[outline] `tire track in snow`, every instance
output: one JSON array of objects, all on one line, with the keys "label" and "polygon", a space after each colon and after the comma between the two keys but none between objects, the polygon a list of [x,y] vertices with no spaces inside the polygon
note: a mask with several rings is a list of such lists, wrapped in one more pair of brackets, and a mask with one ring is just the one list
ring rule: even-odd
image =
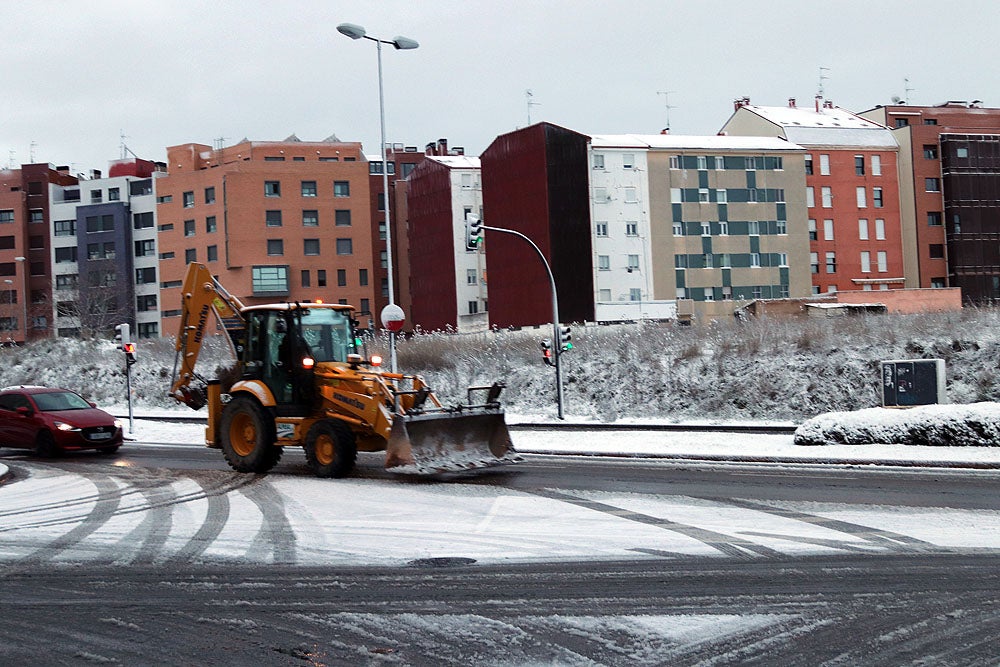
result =
[{"label": "tire track in snow", "polygon": [[275,564],[295,564],[297,560],[296,538],[295,533],[286,515],[285,503],[282,494],[266,481],[265,477],[257,477],[252,485],[248,485],[240,490],[243,495],[257,506],[263,517],[262,523],[251,543],[246,555],[253,561],[263,561],[267,555],[271,555],[271,562]]},{"label": "tire track in snow", "polygon": [[572,504],[623,519],[637,522],[675,532],[698,541],[731,557],[748,560],[761,556],[775,558],[784,556],[780,551],[739,538],[709,530],[621,508],[608,504],[546,489],[538,489],[527,491],[539,496]]}]

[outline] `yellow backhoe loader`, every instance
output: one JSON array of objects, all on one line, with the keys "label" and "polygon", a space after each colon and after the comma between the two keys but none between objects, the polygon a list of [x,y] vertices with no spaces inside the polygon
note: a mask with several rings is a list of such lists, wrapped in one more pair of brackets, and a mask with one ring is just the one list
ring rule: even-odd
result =
[{"label": "yellow backhoe loader", "polygon": [[[472,469],[520,461],[513,447],[499,401],[503,384],[468,388],[467,404],[445,407],[420,376],[381,371],[373,359],[364,358],[351,306],[301,302],[246,306],[226,290],[203,264],[191,263],[183,285],[182,309],[170,396],[195,409],[208,405],[206,445],[221,449],[230,467],[241,472],[265,473],[279,461],[284,446],[303,446],[310,467],[319,477],[344,477],[354,468],[357,452],[385,452],[385,468],[394,472],[423,475]],[[236,358],[237,378],[226,387],[219,379],[206,379],[194,371],[212,313],[226,332]]]}]

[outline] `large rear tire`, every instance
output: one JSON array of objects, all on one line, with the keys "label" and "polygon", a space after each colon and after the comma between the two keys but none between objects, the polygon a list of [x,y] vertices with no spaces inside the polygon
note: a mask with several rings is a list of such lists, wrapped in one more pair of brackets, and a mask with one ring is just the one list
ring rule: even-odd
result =
[{"label": "large rear tire", "polygon": [[275,446],[276,437],[274,422],[261,405],[250,397],[238,396],[232,400],[224,407],[221,419],[220,432],[221,448],[228,464],[237,472],[265,473],[274,467],[280,459],[282,452],[280,447]]},{"label": "large rear tire", "polygon": [[51,432],[45,430],[41,430],[36,437],[36,441],[34,450],[36,455],[41,458],[51,458],[55,457],[61,453],[60,449],[57,445]]},{"label": "large rear tire", "polygon": [[307,435],[304,448],[308,464],[316,476],[327,478],[341,478],[347,476],[353,469],[356,461],[357,451],[355,434],[345,423],[335,420],[324,420],[318,422],[311,427]]}]

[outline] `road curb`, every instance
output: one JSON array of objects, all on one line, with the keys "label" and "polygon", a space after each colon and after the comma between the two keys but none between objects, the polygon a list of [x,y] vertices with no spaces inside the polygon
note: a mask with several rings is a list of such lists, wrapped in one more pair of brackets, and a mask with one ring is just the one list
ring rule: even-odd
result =
[{"label": "road curb", "polygon": [[7,480],[11,475],[9,469],[6,465],[0,464],[0,484],[2,484],[7,481]]}]

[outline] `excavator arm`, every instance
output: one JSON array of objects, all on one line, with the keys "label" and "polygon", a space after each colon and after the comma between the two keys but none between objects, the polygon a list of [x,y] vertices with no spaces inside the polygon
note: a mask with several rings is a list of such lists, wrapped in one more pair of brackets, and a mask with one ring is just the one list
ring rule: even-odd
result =
[{"label": "excavator arm", "polygon": [[198,410],[205,404],[205,380],[196,373],[195,368],[204,339],[206,329],[212,312],[227,332],[229,343],[234,352],[242,345],[246,330],[246,321],[242,313],[244,306],[240,300],[228,292],[213,276],[204,264],[190,263],[182,288],[181,318],[175,346],[175,359],[170,395],[178,401]]}]

